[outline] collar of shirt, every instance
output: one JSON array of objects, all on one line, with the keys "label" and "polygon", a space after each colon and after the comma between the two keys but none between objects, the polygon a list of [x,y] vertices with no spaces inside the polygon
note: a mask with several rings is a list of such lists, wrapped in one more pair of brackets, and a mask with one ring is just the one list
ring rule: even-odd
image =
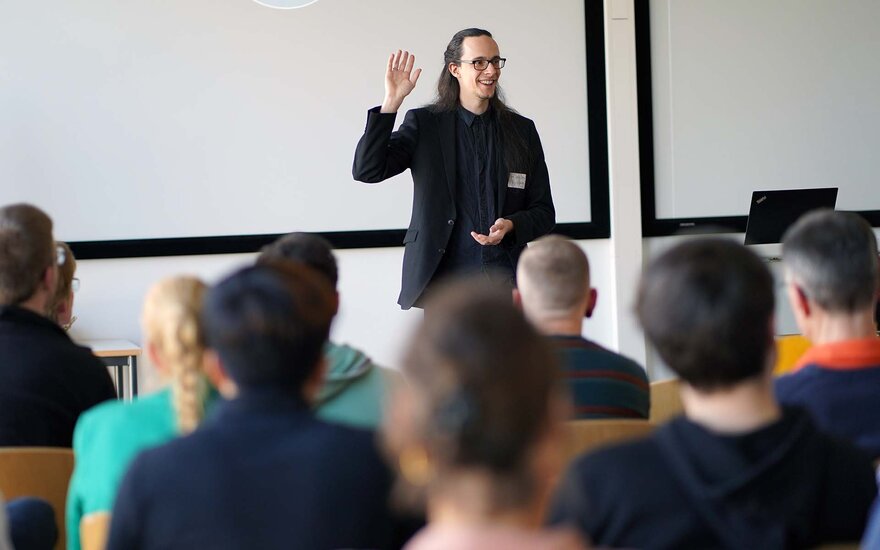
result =
[{"label": "collar of shirt", "polygon": [[807,365],[814,364],[826,369],[839,370],[857,370],[865,368],[873,368],[880,365],[880,338],[873,337],[862,339],[847,340],[814,346],[807,350],[792,371],[793,373]]},{"label": "collar of shirt", "polygon": [[472,127],[474,121],[479,117],[485,125],[490,119],[491,107],[485,112],[481,115],[478,115],[464,108],[463,106],[459,105],[458,108],[458,116],[468,127]]}]

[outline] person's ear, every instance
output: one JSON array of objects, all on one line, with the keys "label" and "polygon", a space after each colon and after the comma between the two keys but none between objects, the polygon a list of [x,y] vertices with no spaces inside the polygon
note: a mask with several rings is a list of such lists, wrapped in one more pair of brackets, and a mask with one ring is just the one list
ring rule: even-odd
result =
[{"label": "person's ear", "polygon": [[587,307],[585,313],[585,318],[590,318],[592,315],[597,303],[598,297],[598,293],[596,289],[591,287],[589,291],[589,295]]},{"label": "person's ear", "polygon": [[523,309],[522,301],[522,297],[520,291],[516,288],[512,288],[512,297],[513,303],[519,310]]},{"label": "person's ear", "polygon": [[43,273],[41,279],[41,285],[47,290],[50,295],[54,295],[58,283],[59,271],[58,266],[53,263],[53,264],[47,267]]},{"label": "person's ear", "polygon": [[74,295],[71,291],[67,297],[59,301],[54,312],[59,324],[64,325],[69,322],[72,314]]},{"label": "person's ear", "polygon": [[457,79],[461,77],[461,73],[460,70],[461,68],[459,64],[453,63],[449,63],[448,67],[447,67],[450,74]]},{"label": "person's ear", "polygon": [[234,381],[227,374],[220,358],[216,351],[209,348],[204,351],[203,356],[203,372],[213,387],[215,387],[222,396],[228,399],[234,398],[238,393],[238,388]]},{"label": "person's ear", "polygon": [[153,341],[148,341],[146,344],[146,352],[150,362],[159,374],[163,376],[167,375],[167,369],[162,360],[159,353],[158,347]]},{"label": "person's ear", "polygon": [[790,296],[793,306],[796,307],[798,312],[805,318],[810,317],[812,312],[811,304],[809,299],[803,288],[793,283],[789,283],[792,290]]},{"label": "person's ear", "polygon": [[303,388],[304,397],[307,403],[314,404],[320,391],[323,386],[328,368],[328,364],[325,356],[322,355],[318,362],[317,366],[309,377],[304,383]]},{"label": "person's ear", "polygon": [[333,314],[333,318],[334,317],[338,314],[340,303],[340,296],[338,290],[334,292]]}]

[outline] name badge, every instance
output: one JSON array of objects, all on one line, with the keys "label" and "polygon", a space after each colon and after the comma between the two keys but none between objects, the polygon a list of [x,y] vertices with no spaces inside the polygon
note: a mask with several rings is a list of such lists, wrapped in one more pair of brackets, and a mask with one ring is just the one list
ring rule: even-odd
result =
[{"label": "name badge", "polygon": [[513,173],[512,171],[509,175],[508,185],[507,183],[508,188],[524,189],[526,184],[526,174],[520,173]]}]

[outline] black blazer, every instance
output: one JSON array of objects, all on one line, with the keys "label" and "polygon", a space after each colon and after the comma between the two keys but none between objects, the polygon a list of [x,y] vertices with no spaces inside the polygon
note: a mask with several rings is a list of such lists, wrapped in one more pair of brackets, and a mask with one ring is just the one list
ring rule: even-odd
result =
[{"label": "black blazer", "polygon": [[[404,241],[405,246],[402,287],[398,302],[404,310],[417,303],[430,282],[443,256],[457,218],[455,200],[456,180],[456,111],[436,112],[427,107],[408,111],[398,131],[392,132],[396,114],[382,114],[377,107],[368,112],[366,129],[356,148],[352,171],[354,179],[367,183],[378,183],[410,168],[414,184],[412,216]],[[526,179],[525,189],[508,187],[509,172],[505,169],[499,170],[497,205],[499,216],[514,222],[514,231],[506,236],[500,245],[509,252],[513,266],[527,243],[551,231],[555,224],[555,213],[550,190],[548,173],[540,140],[533,121],[514,113],[514,124],[528,147],[529,166],[524,168]]]},{"label": "black blazer", "polygon": [[52,320],[26,309],[13,306],[1,306],[0,311],[0,446],[34,446],[71,447],[74,428],[80,414],[99,403],[116,397],[115,389],[105,366],[86,348],[74,344],[64,330]]}]

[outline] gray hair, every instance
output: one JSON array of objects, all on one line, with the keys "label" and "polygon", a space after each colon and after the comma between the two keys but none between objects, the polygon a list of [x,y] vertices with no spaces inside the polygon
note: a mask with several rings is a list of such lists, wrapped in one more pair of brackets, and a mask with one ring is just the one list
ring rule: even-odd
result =
[{"label": "gray hair", "polygon": [[802,216],[786,233],[783,239],[783,255],[787,274],[806,294],[808,298],[827,311],[852,313],[875,307],[878,285],[878,255],[876,238],[870,225],[858,214],[828,210],[818,210]]},{"label": "gray hair", "polygon": [[520,291],[527,313],[535,313],[547,316],[570,314],[589,292],[590,286],[590,270],[588,258],[581,248],[567,238],[555,234],[536,240],[524,251],[518,263],[517,276]]}]

